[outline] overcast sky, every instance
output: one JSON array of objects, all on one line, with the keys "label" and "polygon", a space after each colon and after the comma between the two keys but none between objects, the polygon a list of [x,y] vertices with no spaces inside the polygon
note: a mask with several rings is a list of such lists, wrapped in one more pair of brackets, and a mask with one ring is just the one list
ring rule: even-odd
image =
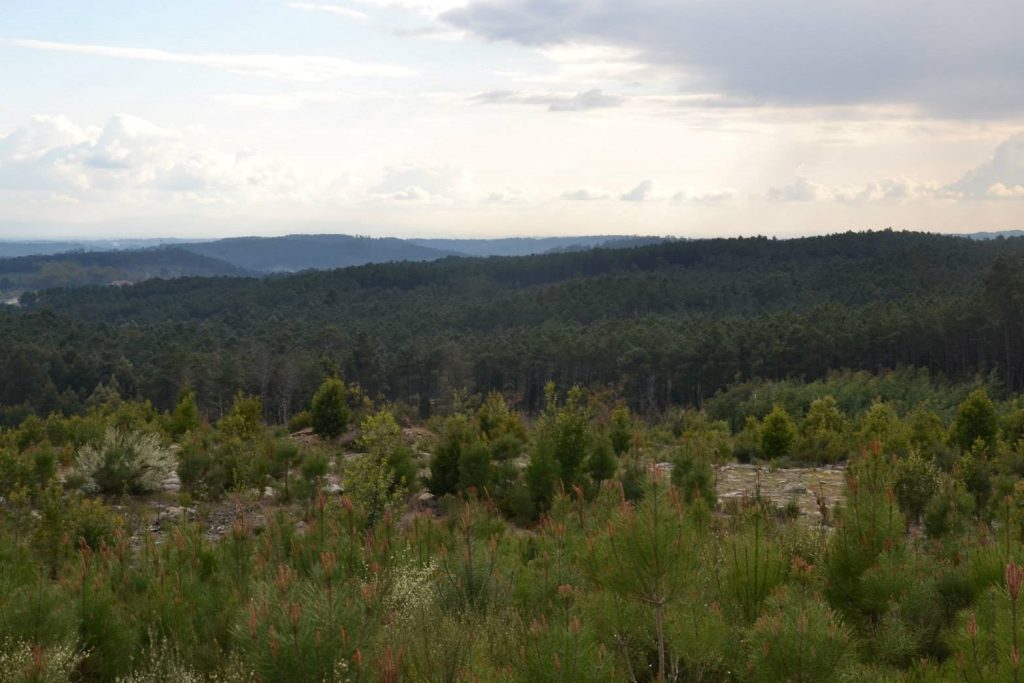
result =
[{"label": "overcast sky", "polygon": [[698,236],[746,234],[793,235],[890,227],[948,232],[1024,228],[1024,4],[1019,0],[474,0],[244,0],[0,1],[0,238],[115,236],[211,236],[321,231],[404,236],[474,236],[620,233]]}]

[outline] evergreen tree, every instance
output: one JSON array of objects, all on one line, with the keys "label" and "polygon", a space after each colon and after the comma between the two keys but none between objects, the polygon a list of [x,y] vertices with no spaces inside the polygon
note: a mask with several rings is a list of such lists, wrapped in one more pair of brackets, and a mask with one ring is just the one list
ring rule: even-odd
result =
[{"label": "evergreen tree", "polygon": [[994,406],[984,389],[979,388],[974,391],[960,404],[955,415],[950,432],[950,442],[966,452],[970,450],[976,441],[980,440],[990,449],[994,447],[997,433],[997,418]]},{"label": "evergreen tree", "polygon": [[344,384],[340,379],[332,377],[325,380],[317,391],[313,398],[311,410],[313,430],[319,436],[333,439],[344,433],[348,429],[349,412],[346,400],[346,389]]},{"label": "evergreen tree", "polygon": [[776,405],[771,412],[764,419],[761,430],[762,448],[765,457],[772,459],[783,457],[789,453],[796,437],[796,429],[792,419],[781,405]]}]

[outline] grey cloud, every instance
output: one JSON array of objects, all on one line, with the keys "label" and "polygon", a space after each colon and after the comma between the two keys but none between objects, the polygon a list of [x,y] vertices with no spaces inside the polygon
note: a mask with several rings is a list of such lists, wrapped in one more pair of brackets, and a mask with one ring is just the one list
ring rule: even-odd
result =
[{"label": "grey cloud", "polygon": [[599,88],[571,95],[543,94],[531,94],[508,90],[500,90],[484,92],[471,98],[475,101],[486,104],[509,104],[545,106],[551,112],[583,111],[620,106],[625,100],[621,97],[604,94]]},{"label": "grey cloud", "polygon": [[1020,39],[1024,13],[1020,0],[934,0],[926,4],[912,0],[854,0],[835,2],[812,0],[719,0],[713,3],[702,0],[578,0],[513,0],[500,4],[478,0],[442,15],[448,23],[486,38],[540,47],[575,42],[607,44],[636,50],[643,62],[675,71],[690,87],[704,92],[715,91],[738,100],[790,106],[837,105],[909,105],[936,115],[978,118],[1017,116],[1024,112],[1024,40]]},{"label": "grey cloud", "polygon": [[652,180],[648,179],[642,181],[635,187],[628,192],[620,196],[620,200],[634,202],[642,202],[651,198],[654,190],[654,184]]},{"label": "grey cloud", "polygon": [[799,177],[788,185],[771,187],[767,193],[770,200],[783,202],[804,202],[825,200],[833,198],[833,192],[827,188],[804,177]]},{"label": "grey cloud", "polygon": [[584,188],[565,192],[561,195],[561,199],[573,201],[591,201],[604,200],[609,198],[608,194],[597,190]]}]

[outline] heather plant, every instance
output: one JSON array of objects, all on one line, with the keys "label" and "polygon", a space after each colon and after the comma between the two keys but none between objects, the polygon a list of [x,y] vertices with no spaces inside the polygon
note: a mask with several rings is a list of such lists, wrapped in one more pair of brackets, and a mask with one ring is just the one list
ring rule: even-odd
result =
[{"label": "heather plant", "polygon": [[43,646],[38,643],[25,640],[8,640],[0,641],[0,683],[63,683],[72,679],[83,657],[83,653],[71,641]]},{"label": "heather plant", "polygon": [[100,442],[82,447],[75,456],[75,472],[81,477],[83,490],[113,495],[125,493],[134,494],[153,492],[159,490],[163,482],[175,469],[177,461],[173,453],[162,445],[158,436],[152,433],[122,431],[111,427]]}]

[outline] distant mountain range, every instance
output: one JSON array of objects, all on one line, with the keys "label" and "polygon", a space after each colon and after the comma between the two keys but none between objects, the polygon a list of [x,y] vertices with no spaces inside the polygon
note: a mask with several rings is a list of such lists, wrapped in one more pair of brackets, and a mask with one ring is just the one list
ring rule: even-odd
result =
[{"label": "distant mountain range", "polygon": [[255,276],[311,270],[323,270],[376,263],[408,261],[431,261],[451,257],[516,256],[582,250],[598,247],[623,248],[652,244],[669,238],[625,236],[602,236],[484,239],[405,239],[323,234],[274,237],[247,237],[191,242],[172,240],[19,241],[0,242],[0,299],[10,301],[23,292],[50,288],[133,283],[154,278],[229,276]]}]

